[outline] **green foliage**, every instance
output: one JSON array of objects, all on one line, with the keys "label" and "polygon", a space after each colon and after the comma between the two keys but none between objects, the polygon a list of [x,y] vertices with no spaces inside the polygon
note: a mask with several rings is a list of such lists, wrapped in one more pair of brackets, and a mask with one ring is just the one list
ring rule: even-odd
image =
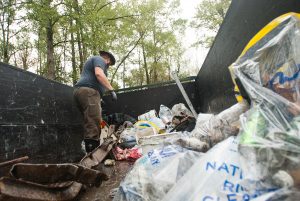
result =
[{"label": "green foliage", "polygon": [[[109,78],[115,88],[136,86],[169,80],[171,70],[180,70],[184,64],[182,57],[184,50],[180,38],[184,33],[187,21],[178,17],[180,12],[180,0],[144,0],[140,1],[128,0],[32,0],[19,1],[19,7],[13,11],[14,16],[23,13],[22,23],[28,28],[20,31],[16,36],[17,43],[13,43],[11,47],[16,53],[15,63],[26,69],[34,70],[41,75],[68,84],[75,83],[78,79],[84,63],[87,58],[93,55],[98,55],[99,50],[107,50],[113,52],[117,59],[117,64],[109,68]],[[7,0],[5,2],[15,2]]]},{"label": "green foliage", "polygon": [[[135,71],[132,71],[132,79],[139,79],[141,80],[136,80],[135,83],[142,84],[149,84],[157,82],[169,80],[170,78],[169,74],[171,69],[175,65],[173,61],[181,57],[183,51],[176,35],[176,30],[178,34],[182,33],[186,24],[186,20],[178,19],[177,15],[179,11],[179,1],[154,0],[144,1],[144,4],[138,4],[136,9],[139,16],[134,25],[139,35],[144,34],[144,36],[139,46],[142,58],[140,64],[142,66],[143,70],[141,68]],[[144,76],[136,76],[142,72],[144,71]],[[127,85],[131,86],[134,82],[130,81]],[[133,2],[134,6],[138,2]]]},{"label": "green foliage", "polygon": [[192,22],[191,25],[195,28],[204,32],[209,32],[208,34],[206,33],[201,35],[199,40],[194,44],[197,45],[204,45],[205,47],[209,47],[212,45],[214,38],[220,27],[220,26],[224,19],[231,2],[231,0],[203,0],[197,7],[197,12],[195,18]]},{"label": "green foliage", "polygon": [[132,69],[130,73],[130,76],[124,78],[124,80],[127,85],[127,87],[131,87],[143,85],[145,82],[145,74],[143,69],[141,68],[137,69]]},{"label": "green foliage", "polygon": [[11,41],[11,35],[15,34],[15,29],[14,31],[11,27],[12,25],[15,20],[16,14],[16,5],[17,1],[13,0],[1,0],[0,3],[0,36],[1,34],[0,43],[0,60],[4,62],[8,63],[12,54],[11,54],[14,50],[14,46]]}]

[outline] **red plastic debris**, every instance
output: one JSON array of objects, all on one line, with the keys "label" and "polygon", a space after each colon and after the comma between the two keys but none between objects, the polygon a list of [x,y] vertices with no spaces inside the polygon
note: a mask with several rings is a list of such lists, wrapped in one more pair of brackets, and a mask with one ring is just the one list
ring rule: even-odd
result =
[{"label": "red plastic debris", "polygon": [[125,160],[134,161],[141,157],[142,155],[140,149],[138,148],[124,149],[124,150],[117,146],[112,150],[112,151],[116,160]]}]

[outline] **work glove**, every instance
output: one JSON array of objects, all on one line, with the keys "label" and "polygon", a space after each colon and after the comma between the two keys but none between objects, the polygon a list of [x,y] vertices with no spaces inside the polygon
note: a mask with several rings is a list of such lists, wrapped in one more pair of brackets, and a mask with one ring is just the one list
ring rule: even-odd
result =
[{"label": "work glove", "polygon": [[114,90],[111,90],[110,93],[112,97],[113,102],[114,101],[117,101],[117,95]]}]

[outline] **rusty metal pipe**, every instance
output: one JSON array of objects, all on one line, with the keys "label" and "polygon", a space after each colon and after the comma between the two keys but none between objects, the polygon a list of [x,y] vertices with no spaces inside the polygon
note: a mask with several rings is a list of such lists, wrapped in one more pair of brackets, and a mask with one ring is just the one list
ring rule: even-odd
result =
[{"label": "rusty metal pipe", "polygon": [[25,161],[29,159],[29,157],[27,156],[23,156],[25,157],[22,157],[8,161],[7,161],[0,163],[0,168],[3,167],[11,165],[18,163],[24,162]]}]

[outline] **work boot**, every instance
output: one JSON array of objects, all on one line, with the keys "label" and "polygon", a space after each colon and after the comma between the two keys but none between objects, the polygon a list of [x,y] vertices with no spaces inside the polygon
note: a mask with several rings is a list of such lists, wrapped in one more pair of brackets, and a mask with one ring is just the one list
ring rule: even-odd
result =
[{"label": "work boot", "polygon": [[95,149],[100,145],[100,141],[99,140],[89,139],[84,139],[85,145],[85,149],[87,153],[90,153],[91,152]]}]

